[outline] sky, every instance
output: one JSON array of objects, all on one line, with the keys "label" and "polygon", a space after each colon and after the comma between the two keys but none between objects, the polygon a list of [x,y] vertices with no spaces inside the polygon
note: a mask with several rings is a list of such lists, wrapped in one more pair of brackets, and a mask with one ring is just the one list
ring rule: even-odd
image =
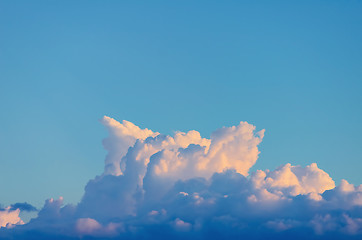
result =
[{"label": "sky", "polygon": [[119,122],[126,120],[153,131],[172,136],[178,131],[187,132],[194,129],[207,139],[211,139],[212,132],[223,127],[238,126],[242,120],[257,127],[255,132],[265,129],[265,136],[257,147],[260,153],[248,172],[268,169],[272,171],[287,163],[304,168],[315,163],[339,185],[343,178],[356,186],[362,183],[362,149],[361,145],[362,123],[362,3],[358,1],[242,1],[151,1],[4,1],[0,2],[0,134],[0,203],[2,207],[26,202],[41,210],[46,199],[64,197],[64,203],[78,204],[86,192],[84,188],[90,179],[104,174],[104,161],[109,151],[102,146],[102,140],[110,136],[102,122],[107,115]]}]

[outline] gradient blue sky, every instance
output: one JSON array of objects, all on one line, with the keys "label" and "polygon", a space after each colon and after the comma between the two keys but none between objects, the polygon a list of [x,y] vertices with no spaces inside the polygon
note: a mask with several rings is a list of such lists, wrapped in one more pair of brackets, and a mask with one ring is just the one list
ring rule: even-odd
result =
[{"label": "gradient blue sky", "polygon": [[205,138],[218,127],[235,125],[240,121],[246,121],[267,132],[260,147],[261,155],[253,169],[273,169],[288,162],[304,166],[316,161],[338,184],[342,177],[355,184],[362,184],[362,140],[362,1],[231,1],[225,2],[203,1],[0,1],[0,172],[1,204],[27,201],[40,207],[46,198],[63,196],[66,202],[75,203],[79,201],[87,181],[103,171],[105,153],[100,142],[108,134],[98,121],[104,114],[119,120],[125,119],[143,127],[167,134],[177,131],[199,130]]}]

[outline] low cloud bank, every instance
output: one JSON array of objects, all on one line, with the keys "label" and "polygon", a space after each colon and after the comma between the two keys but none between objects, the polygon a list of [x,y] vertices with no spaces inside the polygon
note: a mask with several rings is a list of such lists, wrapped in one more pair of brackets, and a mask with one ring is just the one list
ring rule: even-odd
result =
[{"label": "low cloud bank", "polygon": [[269,237],[303,239],[362,239],[362,185],[356,187],[344,180],[337,186],[331,177],[314,163],[304,167],[286,164],[273,171],[248,172],[258,159],[259,152],[258,147],[264,137],[264,130],[256,132],[253,125],[243,122],[236,126],[222,128],[211,134],[211,139],[202,138],[197,131],[179,132],[170,137],[147,129],[142,129],[127,121],[120,122],[105,116],[100,122],[108,129],[109,137],[104,140],[103,144],[108,153],[105,160],[104,172],[87,183],[82,201],[76,205],[63,205],[63,198],[47,200],[36,218],[24,225],[19,216],[20,210],[34,210],[30,206],[15,204],[10,207],[0,210],[0,238],[35,239],[66,239],[108,238],[117,239],[171,239],[191,238],[198,239],[264,239]]}]

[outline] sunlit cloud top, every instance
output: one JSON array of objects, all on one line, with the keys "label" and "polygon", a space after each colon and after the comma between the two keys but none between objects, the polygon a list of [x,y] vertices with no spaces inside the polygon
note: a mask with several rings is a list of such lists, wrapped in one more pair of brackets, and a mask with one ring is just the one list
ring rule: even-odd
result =
[{"label": "sunlit cloud top", "polygon": [[107,152],[103,173],[88,182],[82,199],[78,205],[63,205],[63,198],[46,200],[44,207],[39,210],[37,217],[25,224],[19,217],[20,211],[37,211],[28,203],[19,203],[0,210],[0,237],[9,238],[15,236],[20,239],[32,237],[43,238],[59,237],[66,238],[135,238],[152,239],[156,238],[237,239],[293,238],[340,239],[357,239],[362,237],[362,185],[356,187],[344,180],[337,186],[331,177],[315,163],[305,166],[297,166],[287,163],[274,170],[260,170],[249,172],[256,162],[260,152],[258,148],[264,137],[264,130],[257,131],[256,127],[246,122],[241,122],[236,126],[220,128],[212,133],[210,139],[202,138],[198,131],[176,132],[172,137],[147,129],[142,129],[128,121],[119,122],[105,115],[100,122],[107,128],[109,135],[102,143]]}]

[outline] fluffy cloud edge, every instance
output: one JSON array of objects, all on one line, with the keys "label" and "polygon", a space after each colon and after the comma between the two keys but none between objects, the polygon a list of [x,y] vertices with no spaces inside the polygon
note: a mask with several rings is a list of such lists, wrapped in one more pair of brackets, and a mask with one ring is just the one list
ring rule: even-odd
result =
[{"label": "fluffy cloud edge", "polygon": [[168,236],[182,236],[195,237],[206,236],[208,231],[216,231],[218,236],[241,236],[258,237],[253,232],[257,230],[272,236],[294,236],[298,233],[307,232],[319,238],[329,239],[334,236],[355,238],[362,235],[362,185],[356,187],[343,179],[337,187],[331,177],[314,163],[304,167],[285,164],[272,171],[259,170],[248,173],[259,157],[258,146],[264,138],[264,130],[255,133],[256,127],[246,122],[240,122],[237,126],[221,128],[212,133],[210,139],[202,138],[199,132],[193,130],[186,133],[177,132],[172,136],[163,135],[148,129],[142,129],[128,121],[119,122],[106,116],[101,119],[102,124],[108,129],[109,135],[102,143],[108,153],[105,160],[105,168],[103,174],[88,182],[85,193],[79,205],[63,205],[63,199],[48,199],[37,217],[24,225],[19,216],[20,209],[32,211],[31,205],[23,204],[13,205],[0,211],[1,226],[0,235],[5,238],[17,233],[19,237],[25,236],[28,231],[37,232],[42,236],[59,234],[65,237],[91,237],[98,238]]}]

